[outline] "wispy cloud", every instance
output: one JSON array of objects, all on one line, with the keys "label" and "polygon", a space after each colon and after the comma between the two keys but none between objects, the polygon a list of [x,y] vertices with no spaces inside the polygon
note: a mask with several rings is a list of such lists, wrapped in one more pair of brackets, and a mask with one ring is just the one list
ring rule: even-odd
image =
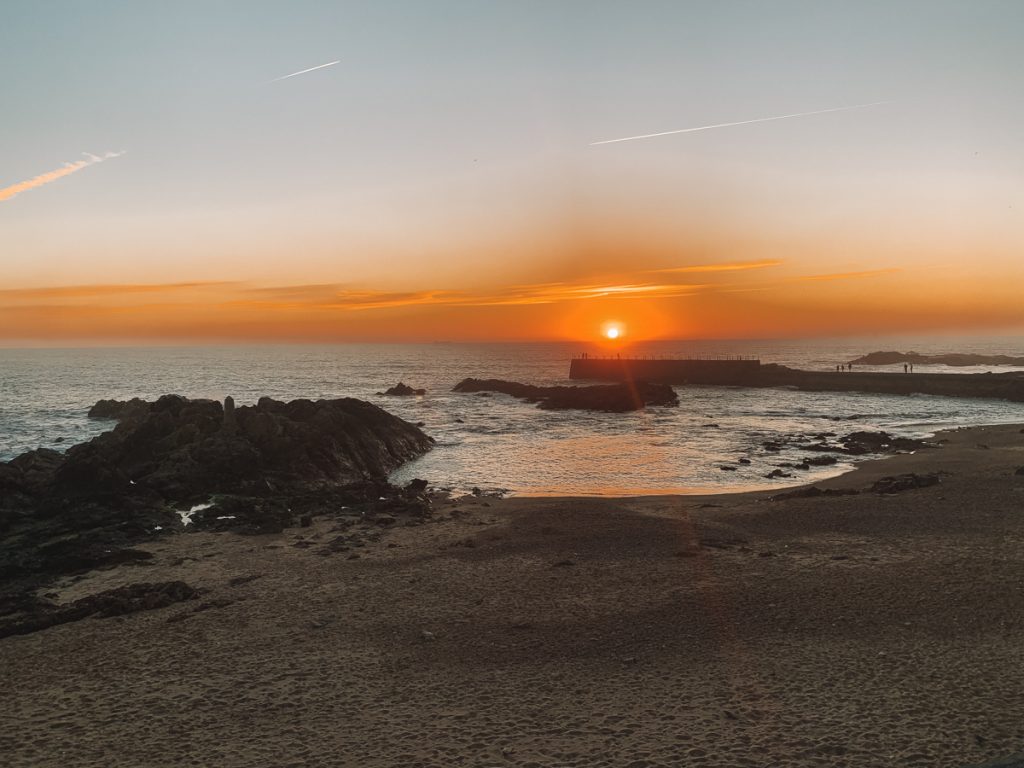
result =
[{"label": "wispy cloud", "polygon": [[85,159],[67,163],[61,168],[41,174],[28,180],[0,189],[0,202],[8,200],[23,192],[46,184],[67,176],[94,164],[123,155],[125,151],[120,152],[108,152],[101,156],[90,153],[83,153]]},{"label": "wispy cloud", "polygon": [[224,282],[184,282],[167,284],[104,284],[31,288],[0,289],[0,298],[14,300],[65,299],[77,298],[110,297],[123,295],[146,294],[184,291],[204,288],[229,286],[236,284]]},{"label": "wispy cloud", "polygon": [[795,280],[802,281],[829,281],[868,278],[901,272],[901,268],[886,268],[883,269],[853,272],[800,276]]},{"label": "wispy cloud", "polygon": [[606,298],[624,299],[665,298],[691,295],[705,286],[688,284],[627,283],[547,283],[512,286],[506,289],[473,293],[441,289],[406,292],[389,292],[350,288],[334,284],[291,286],[247,289],[227,303],[233,306],[248,306],[269,309],[308,309],[360,311],[422,305],[467,307],[537,305]]}]

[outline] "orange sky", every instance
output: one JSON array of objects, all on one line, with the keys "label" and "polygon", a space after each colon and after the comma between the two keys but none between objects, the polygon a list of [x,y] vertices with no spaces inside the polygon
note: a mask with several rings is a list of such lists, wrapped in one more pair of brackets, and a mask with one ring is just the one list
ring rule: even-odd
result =
[{"label": "orange sky", "polygon": [[489,289],[450,289],[443,286],[402,291],[329,284],[276,286],[224,281],[169,284],[92,285],[0,290],[0,326],[3,339],[84,342],[100,340],[209,341],[396,341],[469,340],[584,340],[597,338],[608,321],[620,322],[630,340],[678,338],[756,338],[1011,328],[1021,326],[1021,304],[1018,284],[939,265],[929,269],[884,268],[833,273],[796,271],[782,259],[699,264]]},{"label": "orange sky", "polygon": [[[0,345],[250,341],[340,341],[594,339],[609,320],[624,323],[628,339],[757,337],[1024,331],[1024,99],[1023,5],[918,1],[870,5],[821,1],[625,3],[485,3],[437,2],[264,4],[259,13],[239,12],[239,3],[18,3],[4,19],[9,44],[0,47],[4,142],[0,142]],[[684,132],[616,143],[600,142],[672,131]]]}]

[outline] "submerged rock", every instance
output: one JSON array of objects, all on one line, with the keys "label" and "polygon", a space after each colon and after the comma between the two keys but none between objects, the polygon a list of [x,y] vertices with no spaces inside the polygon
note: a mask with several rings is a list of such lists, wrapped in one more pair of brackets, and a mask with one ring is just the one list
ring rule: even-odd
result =
[{"label": "submerged rock", "polygon": [[414,388],[407,385],[400,381],[397,385],[389,388],[382,393],[377,393],[389,396],[421,396],[426,394],[426,390],[421,388]]},{"label": "submerged rock", "polygon": [[481,380],[468,377],[457,384],[452,391],[465,393],[498,392],[531,402],[536,402],[540,408],[552,410],[575,409],[611,412],[624,412],[642,409],[646,406],[676,406],[680,402],[671,385],[642,382],[585,386],[554,386],[544,387],[493,379]]}]

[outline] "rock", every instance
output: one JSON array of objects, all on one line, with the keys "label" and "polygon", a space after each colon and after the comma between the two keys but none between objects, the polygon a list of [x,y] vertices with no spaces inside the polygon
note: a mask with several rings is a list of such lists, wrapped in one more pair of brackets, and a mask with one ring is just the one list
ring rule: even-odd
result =
[{"label": "rock", "polygon": [[753,462],[748,458],[743,457],[736,460],[740,464],[749,465]]},{"label": "rock", "polygon": [[1017,467],[1014,474],[1020,476],[1024,475],[1024,466]]},{"label": "rock", "polygon": [[937,473],[921,475],[913,473],[887,477],[877,480],[869,489],[874,492],[887,494],[896,493],[908,490],[932,486],[940,483],[940,477]]},{"label": "rock", "polygon": [[225,398],[223,409],[223,430],[226,435],[233,436],[237,431],[237,422],[235,414],[235,405],[234,400],[230,395]]},{"label": "rock", "polygon": [[775,469],[765,475],[765,477],[769,479],[784,478],[791,478],[792,474],[784,472],[782,469]]},{"label": "rock", "polygon": [[[0,466],[0,579],[42,579],[131,558],[127,546],[153,537],[156,531],[181,528],[175,509],[187,509],[212,500],[212,506],[193,515],[194,527],[256,534],[278,532],[295,523],[296,517],[397,496],[385,480],[390,470],[430,449],[433,441],[418,428],[369,403],[353,399],[280,402],[262,397],[256,406],[224,407],[220,402],[167,395],[150,404],[140,401],[122,410],[115,428],[61,454],[47,449],[28,452]],[[116,412],[109,403],[100,413]]]},{"label": "rock", "polygon": [[0,624],[0,638],[16,635],[23,635],[42,630],[56,625],[80,620],[94,615],[104,618],[166,607],[177,602],[195,599],[199,592],[180,580],[160,583],[139,583],[106,591],[74,601],[67,606],[37,605],[34,610],[18,614]]},{"label": "rock", "polygon": [[412,479],[403,489],[403,495],[407,498],[415,498],[424,494],[428,487],[428,481],[421,479]]},{"label": "rock", "polygon": [[120,401],[112,399],[101,399],[90,408],[87,414],[88,418],[119,420],[146,413],[149,409],[149,403],[139,398],[133,398],[127,401]]},{"label": "rock", "polygon": [[420,396],[426,394],[426,390],[413,388],[400,381],[398,384],[385,390],[382,394],[388,396]]},{"label": "rock", "polygon": [[537,402],[539,408],[553,410],[577,409],[610,412],[623,412],[643,409],[647,406],[678,406],[678,397],[670,385],[641,382],[586,386],[556,386],[544,387],[493,379],[485,380],[468,378],[458,383],[452,391],[474,393],[485,391],[504,393],[529,402]]},{"label": "rock", "polygon": [[737,471],[737,467],[727,465],[718,466],[721,471]]},{"label": "rock", "polygon": [[805,457],[801,460],[803,465],[816,466],[827,466],[836,464],[838,460],[833,456],[814,456],[812,457]]}]

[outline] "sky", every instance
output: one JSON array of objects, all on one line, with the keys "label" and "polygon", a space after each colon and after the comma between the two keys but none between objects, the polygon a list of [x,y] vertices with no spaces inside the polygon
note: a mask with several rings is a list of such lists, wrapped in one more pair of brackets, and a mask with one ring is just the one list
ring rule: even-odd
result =
[{"label": "sky", "polygon": [[[46,2],[8,3],[0,39],[0,343],[590,339],[616,321],[630,338],[751,338],[1024,330],[1024,2],[784,2],[479,2]],[[604,144],[605,140],[839,108],[831,112]]]}]

